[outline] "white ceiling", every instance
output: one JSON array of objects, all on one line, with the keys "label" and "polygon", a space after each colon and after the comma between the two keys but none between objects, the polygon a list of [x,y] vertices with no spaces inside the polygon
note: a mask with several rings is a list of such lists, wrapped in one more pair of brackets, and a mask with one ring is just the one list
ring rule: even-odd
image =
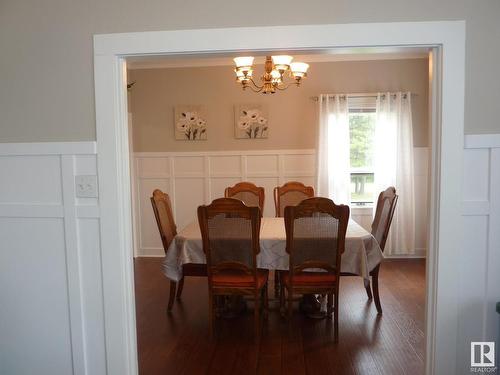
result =
[{"label": "white ceiling", "polygon": [[248,52],[244,53],[240,52],[231,54],[189,55],[149,56],[137,56],[127,57],[127,65],[128,69],[149,69],[168,68],[191,67],[224,66],[229,66],[234,64],[232,59],[236,56],[240,56],[251,55],[255,56],[255,64],[262,64],[266,54],[289,54],[294,56],[294,61],[300,61],[309,63],[316,62],[357,61],[407,59],[428,58],[428,48],[388,47],[383,48],[349,48],[331,50],[311,51],[298,51]]}]

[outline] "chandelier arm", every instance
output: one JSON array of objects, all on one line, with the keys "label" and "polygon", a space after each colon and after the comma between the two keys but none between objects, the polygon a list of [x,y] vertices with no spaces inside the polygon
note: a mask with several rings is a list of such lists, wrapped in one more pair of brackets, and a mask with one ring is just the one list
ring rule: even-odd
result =
[{"label": "chandelier arm", "polygon": [[259,91],[262,90],[263,87],[265,86],[261,85],[263,86],[259,86],[252,78],[253,77],[251,77],[246,78],[250,81],[248,82],[251,82],[255,88],[259,89]]},{"label": "chandelier arm", "polygon": [[255,86],[250,85],[245,86],[249,88],[250,88],[253,92],[258,93],[262,91],[263,87],[260,87],[260,88],[256,86],[255,85],[256,88],[253,87]]},{"label": "chandelier arm", "polygon": [[299,86],[299,83],[295,81],[294,81],[285,85],[284,83],[282,86],[276,85],[275,88],[281,91],[283,91],[287,89],[291,86],[294,85]]},{"label": "chandelier arm", "polygon": [[256,84],[254,80],[250,77],[249,78],[248,76],[247,81],[252,84],[244,83],[243,86],[244,89],[248,87],[249,88],[254,92],[257,93],[261,92],[264,87],[264,85],[260,86]]}]

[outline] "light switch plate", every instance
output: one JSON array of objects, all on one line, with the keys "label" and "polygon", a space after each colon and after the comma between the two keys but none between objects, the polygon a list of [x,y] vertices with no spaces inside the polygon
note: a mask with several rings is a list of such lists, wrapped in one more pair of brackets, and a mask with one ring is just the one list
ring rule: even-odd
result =
[{"label": "light switch plate", "polygon": [[97,198],[98,196],[97,175],[76,175],[75,178],[75,183],[76,197],[81,198]]}]

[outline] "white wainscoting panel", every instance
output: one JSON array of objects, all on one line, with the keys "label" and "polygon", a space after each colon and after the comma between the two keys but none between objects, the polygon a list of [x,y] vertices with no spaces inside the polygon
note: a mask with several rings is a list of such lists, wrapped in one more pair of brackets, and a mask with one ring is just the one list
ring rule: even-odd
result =
[{"label": "white wainscoting panel", "polygon": [[458,341],[458,357],[460,362],[457,368],[462,369],[461,373],[466,374],[470,373],[470,341],[494,341],[500,345],[500,330],[499,317],[495,310],[495,305],[500,299],[500,142],[500,135],[474,135],[465,137],[464,168],[463,197],[462,207],[464,218],[464,225],[463,230],[449,235],[461,235],[463,239],[463,246],[457,251],[457,255],[460,259],[457,275],[457,290],[460,296],[459,310]]},{"label": "white wainscoting panel", "polygon": [[95,142],[68,142],[64,143],[17,143],[0,144],[0,175],[2,179],[0,186],[0,294],[1,298],[0,319],[0,374],[106,374],[104,354],[104,331],[102,313],[102,296],[99,233],[99,210],[97,198],[76,198],[75,193],[75,175],[97,175]]},{"label": "white wainscoting panel", "polygon": [[[96,148],[93,142],[30,144],[0,144],[0,172],[3,182],[0,187],[0,374],[76,374],[95,375],[106,374],[106,368],[99,224],[99,198],[76,198],[74,186],[75,175],[96,175]],[[272,187],[290,180],[299,180],[314,186],[314,154],[312,150],[284,150],[259,152],[224,152],[180,154],[152,153],[134,155],[136,203],[140,215],[141,255],[161,255],[162,251],[148,196],[157,187],[170,193],[174,199],[175,213],[180,228],[194,218],[196,206],[222,195],[225,187],[243,180],[251,180],[266,187],[266,215],[273,215]],[[464,217],[464,227],[449,235],[461,235],[463,246],[457,249],[458,263],[456,289],[460,296],[457,350],[460,362],[457,368],[464,374],[469,373],[470,341],[500,341],[500,326],[495,304],[500,298],[500,176],[500,137],[466,136],[462,208]],[[425,174],[421,168],[416,157],[416,176]]]},{"label": "white wainscoting panel", "polygon": [[0,310],[0,349],[0,374],[71,374],[73,370],[71,347],[71,333],[68,309],[68,286],[66,280],[65,246],[64,239],[64,221],[60,218],[14,218],[0,217],[0,293],[2,306]]},{"label": "white wainscoting panel", "polygon": [[40,156],[31,155],[29,156],[19,156],[4,156],[0,158],[0,172],[1,176],[9,176],[9,179],[16,182],[16,184],[0,184],[0,203],[6,203],[10,204],[14,203],[33,204],[62,204],[61,183],[60,157],[52,155]]},{"label": "white wainscoting panel", "polygon": [[170,194],[173,206],[174,216],[179,230],[196,218],[196,209],[201,204],[208,204],[214,199],[224,196],[224,189],[238,182],[248,180],[266,189],[266,195],[264,209],[264,216],[274,216],[273,188],[291,180],[299,181],[314,186],[315,156],[314,150],[278,150],[276,151],[242,151],[187,153],[134,153],[134,186],[136,194],[134,198],[134,211],[139,215],[135,219],[136,227],[135,234],[137,246],[135,250],[136,256],[163,256],[164,252],[159,236],[150,201],[150,197],[154,189],[158,188]]},{"label": "white wainscoting panel", "polygon": [[[224,195],[225,188],[238,182],[247,180],[265,188],[264,216],[274,216],[273,188],[291,180],[301,181],[307,185],[315,186],[315,150],[278,150],[276,151],[241,151],[190,153],[134,153],[134,212],[138,213],[134,219],[135,229],[136,256],[163,256],[164,254],[150,202],[150,197],[154,189],[158,188],[170,194],[172,200],[175,219],[179,230],[196,218],[196,210],[199,205],[209,203],[213,200]],[[417,256],[425,256],[427,247],[428,199],[427,194],[428,148],[414,148],[415,164],[415,186],[418,202],[416,209]],[[351,217],[368,230],[371,229],[373,207],[353,207]]]}]

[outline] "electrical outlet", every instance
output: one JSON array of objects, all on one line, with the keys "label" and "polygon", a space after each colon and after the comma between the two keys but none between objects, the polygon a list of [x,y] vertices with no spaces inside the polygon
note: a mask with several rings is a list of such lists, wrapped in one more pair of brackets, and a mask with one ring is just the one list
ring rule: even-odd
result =
[{"label": "electrical outlet", "polygon": [[76,197],[81,198],[98,198],[97,175],[76,175],[75,178],[75,183]]}]

